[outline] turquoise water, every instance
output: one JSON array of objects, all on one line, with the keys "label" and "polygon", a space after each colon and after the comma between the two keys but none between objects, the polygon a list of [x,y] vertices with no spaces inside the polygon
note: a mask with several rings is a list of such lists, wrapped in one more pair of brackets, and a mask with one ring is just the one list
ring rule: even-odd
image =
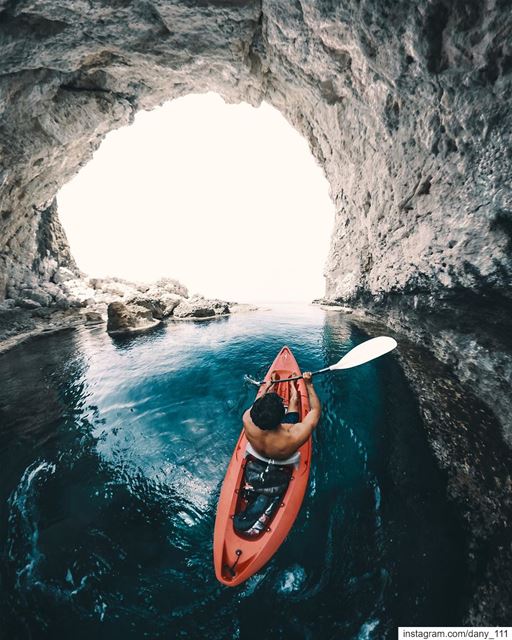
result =
[{"label": "turquoise water", "polygon": [[240,416],[255,396],[254,388],[243,382],[244,373],[261,378],[283,343],[290,346],[303,370],[326,367],[368,336],[350,317],[308,306],[286,306],[212,321],[173,323],[147,334],[123,339],[110,339],[103,327],[53,335],[24,344],[0,357],[0,638],[87,638],[296,639],[393,638],[397,625],[457,623],[464,583],[462,531],[443,498],[443,487],[423,434],[416,401],[393,354],[355,369],[316,378],[324,413],[314,438],[314,454],[309,490],[297,521],[287,540],[266,568],[239,588],[228,589],[216,582],[212,564],[212,539],[216,505],[223,476],[241,427]]}]

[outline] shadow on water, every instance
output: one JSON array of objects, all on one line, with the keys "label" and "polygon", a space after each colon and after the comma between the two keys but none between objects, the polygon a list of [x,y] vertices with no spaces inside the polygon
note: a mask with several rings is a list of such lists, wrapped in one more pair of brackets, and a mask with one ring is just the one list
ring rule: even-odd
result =
[{"label": "shadow on water", "polygon": [[307,308],[239,316],[215,322],[173,324],[127,340],[112,340],[99,329],[26,343],[0,358],[0,377],[7,382],[0,391],[0,488],[2,500],[0,507],[0,627],[8,638],[206,638],[392,638],[397,624],[448,624],[457,622],[458,599],[464,579],[460,552],[462,534],[444,502],[442,479],[434,466],[421,427],[416,402],[397,363],[391,356],[344,373],[318,378],[318,389],[325,411],[316,435],[310,489],[294,529],[271,563],[239,589],[225,589],[214,580],[211,553],[216,503],[224,473],[240,428],[240,415],[254,398],[254,389],[242,383],[244,373],[260,377],[284,342],[291,347],[304,370],[329,365],[366,337],[360,328],[337,315]]},{"label": "shadow on water", "polygon": [[[386,357],[326,380],[326,419],[330,430],[325,429],[323,435],[338,438],[338,446],[321,449],[328,455],[322,466],[328,469],[337,469],[341,492],[340,498],[345,508],[345,546],[352,549],[358,546],[360,553],[350,559],[354,566],[340,576],[342,585],[351,582],[350,572],[361,575],[373,574],[376,594],[378,583],[385,591],[380,600],[382,627],[391,631],[397,620],[407,620],[408,625],[455,624],[460,620],[461,588],[465,583],[464,544],[460,523],[445,502],[445,483],[430,452],[419,414],[417,402],[397,361],[391,357]],[[369,337],[355,323],[348,323],[337,313],[327,315],[324,338],[326,361],[335,362],[346,350],[347,323],[350,331],[349,344],[354,345]],[[367,589],[357,595],[357,602],[362,603]]]}]

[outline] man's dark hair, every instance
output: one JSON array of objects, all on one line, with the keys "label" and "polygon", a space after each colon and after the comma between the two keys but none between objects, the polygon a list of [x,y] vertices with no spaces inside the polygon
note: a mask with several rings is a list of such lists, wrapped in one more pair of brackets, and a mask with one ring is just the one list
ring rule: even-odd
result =
[{"label": "man's dark hair", "polygon": [[273,430],[277,428],[284,418],[285,413],[285,409],[282,398],[276,393],[271,392],[266,394],[255,401],[250,411],[251,418],[255,425],[264,430]]}]

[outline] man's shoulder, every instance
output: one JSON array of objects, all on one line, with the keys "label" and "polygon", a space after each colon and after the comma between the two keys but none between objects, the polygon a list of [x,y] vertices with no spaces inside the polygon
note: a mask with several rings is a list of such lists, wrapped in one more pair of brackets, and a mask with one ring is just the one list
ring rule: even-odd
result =
[{"label": "man's shoulder", "polygon": [[243,427],[246,432],[249,432],[254,433],[255,430],[259,430],[252,420],[250,414],[250,409],[246,410],[248,411],[245,411],[242,417],[242,421]]}]

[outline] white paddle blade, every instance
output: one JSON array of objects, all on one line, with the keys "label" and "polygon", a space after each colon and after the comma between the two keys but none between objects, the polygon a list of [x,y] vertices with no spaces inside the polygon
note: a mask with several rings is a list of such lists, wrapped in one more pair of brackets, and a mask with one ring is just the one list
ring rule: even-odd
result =
[{"label": "white paddle blade", "polygon": [[346,369],[361,365],[385,354],[396,348],[397,344],[396,340],[390,337],[380,336],[368,340],[358,345],[352,349],[337,363],[329,368],[332,370]]}]

